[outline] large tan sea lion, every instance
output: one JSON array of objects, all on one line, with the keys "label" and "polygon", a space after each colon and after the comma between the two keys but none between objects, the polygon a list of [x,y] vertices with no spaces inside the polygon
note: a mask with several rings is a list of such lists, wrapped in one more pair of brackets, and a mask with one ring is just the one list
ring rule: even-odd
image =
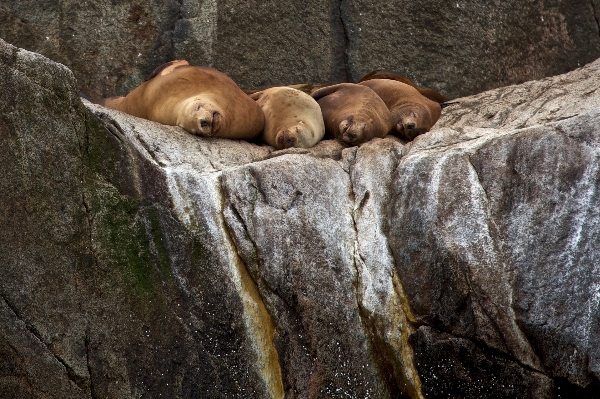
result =
[{"label": "large tan sea lion", "polygon": [[208,137],[215,137],[235,139],[250,139],[260,135],[264,126],[264,116],[260,107],[238,87],[234,81],[224,74],[214,69],[206,67],[190,66],[182,59],[159,66],[154,72],[151,77],[124,97],[105,99],[102,105],[140,117],[168,125],[179,126],[192,133]]},{"label": "large tan sea lion", "polygon": [[358,83],[370,88],[379,95],[389,109],[392,116],[394,125],[391,133],[405,140],[412,140],[417,136],[429,131],[439,118],[441,114],[441,108],[440,104],[427,98],[421,94],[413,87],[395,80],[383,79],[373,79]]},{"label": "large tan sea lion", "polygon": [[327,132],[342,141],[352,145],[357,145],[365,142],[375,137],[384,137],[392,129],[392,119],[389,109],[380,97],[372,90],[365,86],[349,83],[343,83],[315,90],[311,95],[318,101],[321,108]]},{"label": "large tan sea lion", "polygon": [[371,72],[362,77],[358,82],[361,82],[373,79],[386,79],[395,80],[409,85],[415,88],[424,96],[430,99],[439,103],[444,103],[450,100],[450,99],[432,90],[427,88],[423,88],[418,86],[408,78],[392,70],[380,69]]},{"label": "large tan sea lion", "polygon": [[313,146],[321,140],[326,132],[320,106],[310,95],[290,87],[273,87],[250,95],[262,109],[265,116],[265,125],[262,137],[265,142],[278,149],[293,147],[308,148]]}]

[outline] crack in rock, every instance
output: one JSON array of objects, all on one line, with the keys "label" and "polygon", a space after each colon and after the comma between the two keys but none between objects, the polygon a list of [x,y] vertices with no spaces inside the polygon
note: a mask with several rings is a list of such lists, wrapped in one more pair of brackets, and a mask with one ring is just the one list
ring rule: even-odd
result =
[{"label": "crack in rock", "polygon": [[57,354],[53,352],[48,344],[42,339],[41,335],[34,326],[23,319],[15,306],[10,303],[4,295],[5,294],[0,293],[0,297],[6,304],[20,322],[22,322],[26,329],[44,348],[52,357],[64,367],[67,378],[75,384],[81,391],[86,392],[88,389],[88,380],[86,377],[78,376],[72,367],[63,359]]},{"label": "crack in rock", "polygon": [[[257,363],[262,365],[261,374],[271,398],[284,398],[284,387],[281,366],[278,354],[273,342],[276,328],[273,318],[265,305],[260,292],[261,285],[241,257],[235,243],[234,236],[230,230],[225,218],[226,200],[226,194],[222,184],[222,174],[218,180],[219,195],[221,200],[220,207],[220,215],[226,239],[235,251],[235,261],[241,284],[242,293],[240,292],[247,315],[253,322],[249,323],[248,328],[256,338],[255,343],[259,358]],[[258,258],[258,247],[251,237],[247,228],[235,207],[230,207],[235,216],[243,226],[246,235],[254,247]]]},{"label": "crack in rock", "polygon": [[598,30],[598,34],[600,37],[600,23],[594,2],[594,0],[592,0],[590,1],[594,19],[595,19]]},{"label": "crack in rock", "polygon": [[338,9],[339,17],[344,37],[344,69],[346,80],[347,82],[351,82],[350,64],[349,57],[349,53],[350,39],[348,31],[349,29],[346,22],[344,18],[343,7],[344,0],[340,0],[338,5]]}]

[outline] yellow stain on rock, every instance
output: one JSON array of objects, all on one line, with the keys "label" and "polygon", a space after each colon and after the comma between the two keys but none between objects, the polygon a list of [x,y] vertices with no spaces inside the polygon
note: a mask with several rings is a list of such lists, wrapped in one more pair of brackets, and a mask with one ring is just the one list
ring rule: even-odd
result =
[{"label": "yellow stain on rock", "polygon": [[236,263],[241,283],[241,291],[240,293],[247,318],[245,322],[248,329],[252,334],[254,341],[257,358],[257,364],[262,365],[260,370],[262,379],[266,384],[271,398],[276,399],[280,399],[284,397],[284,390],[281,369],[277,352],[273,342],[275,331],[275,325],[261,298],[258,287],[244,263],[238,258]]}]

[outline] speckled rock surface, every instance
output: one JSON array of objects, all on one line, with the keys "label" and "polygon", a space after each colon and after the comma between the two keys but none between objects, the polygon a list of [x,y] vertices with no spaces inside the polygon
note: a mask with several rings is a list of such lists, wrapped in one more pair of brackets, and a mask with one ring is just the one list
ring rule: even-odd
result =
[{"label": "speckled rock surface", "polygon": [[228,74],[244,88],[253,89],[296,83],[333,83],[352,81],[377,68],[395,69],[419,84],[436,90],[450,97],[464,96],[499,87],[567,72],[600,57],[599,5],[597,0],[472,1],[410,0],[370,1],[325,0],[295,1],[185,0],[119,2],[104,0],[75,1],[57,0],[4,0],[0,5],[0,38],[20,47],[41,53],[72,68],[81,90],[93,97],[124,95],[145,80],[155,67],[170,60],[184,58],[194,64],[212,66]]},{"label": "speckled rock surface", "polygon": [[596,62],[568,74],[460,99],[460,104],[447,108],[437,127],[408,145],[391,138],[373,140],[358,147],[346,148],[334,141],[323,141],[312,149],[278,150],[254,143],[205,138],[78,100],[75,78],[66,67],[0,41],[0,191],[3,207],[0,226],[0,397],[69,398],[205,397],[226,398],[365,398],[598,397],[599,367],[600,236],[598,203],[600,171],[600,85]]}]

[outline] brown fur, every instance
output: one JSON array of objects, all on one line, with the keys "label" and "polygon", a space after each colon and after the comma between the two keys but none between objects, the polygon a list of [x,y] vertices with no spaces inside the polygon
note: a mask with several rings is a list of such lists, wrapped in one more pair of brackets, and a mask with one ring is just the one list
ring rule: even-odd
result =
[{"label": "brown fur", "polygon": [[394,71],[382,69],[380,70],[373,71],[361,78],[359,82],[361,82],[373,79],[386,79],[395,80],[409,85],[415,88],[424,96],[436,102],[441,103],[449,101],[450,99],[430,89],[426,88],[422,88],[418,86],[408,78]]},{"label": "brown fur", "polygon": [[373,79],[359,83],[362,85],[369,87],[378,94],[390,110],[393,120],[393,128],[391,133],[405,140],[412,140],[417,136],[429,131],[439,118],[441,114],[441,108],[440,104],[429,99],[419,93],[418,90],[411,86],[394,80],[384,79]]},{"label": "brown fur", "polygon": [[318,102],[321,108],[327,132],[342,141],[352,145],[356,145],[367,141],[375,137],[384,137],[392,127],[392,120],[390,112],[380,97],[372,90],[364,86],[348,83],[342,83],[317,90],[311,94]]},{"label": "brown fur", "polygon": [[176,68],[180,66],[189,65],[189,63],[185,60],[175,60],[163,64],[158,67],[155,69],[147,80],[149,80],[159,75],[162,76],[166,75],[171,72]]},{"label": "brown fur", "polygon": [[105,99],[103,105],[139,117],[169,125],[180,126],[192,133],[204,136],[239,139],[251,139],[260,134],[264,126],[264,116],[259,106],[240,89],[228,76],[212,68],[192,66],[174,62],[169,65],[158,67],[155,75],[124,97]]}]

